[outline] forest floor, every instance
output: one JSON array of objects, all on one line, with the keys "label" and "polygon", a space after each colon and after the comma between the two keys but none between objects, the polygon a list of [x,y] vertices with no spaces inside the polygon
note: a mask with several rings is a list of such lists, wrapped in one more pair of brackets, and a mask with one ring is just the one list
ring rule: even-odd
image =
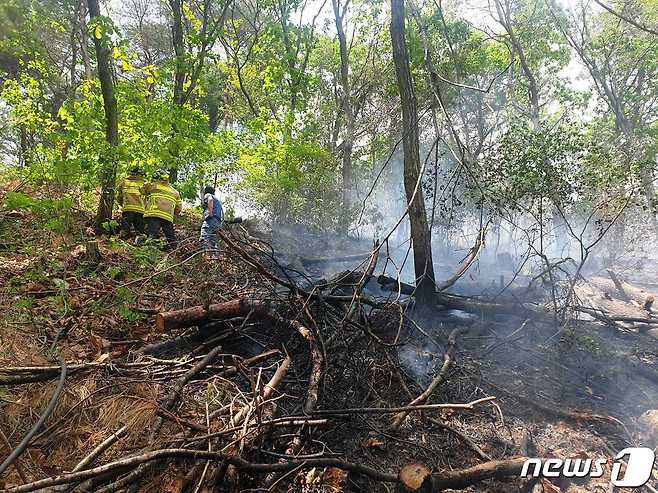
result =
[{"label": "forest floor", "polygon": [[[648,334],[611,328],[595,321],[578,321],[559,335],[549,322],[510,315],[467,317],[448,311],[400,315],[402,305],[390,302],[374,307],[359,305],[355,319],[348,302],[335,303],[290,292],[225,243],[220,261],[207,261],[198,253],[196,217],[184,216],[177,226],[181,246],[166,254],[155,245],[135,246],[116,237],[96,237],[89,228],[91,215],[74,208],[63,234],[46,229],[37,211],[0,209],[0,459],[16,446],[43,412],[56,389],[62,358],[68,366],[64,387],[53,412],[20,458],[0,478],[0,488],[9,489],[70,471],[119,429],[119,438],[79,470],[83,470],[162,448],[199,448],[238,457],[252,464],[297,464],[286,469],[259,470],[239,465],[177,456],[155,462],[130,484],[120,481],[135,468],[122,467],[49,488],[58,491],[119,491],[135,483],[141,491],[164,492],[203,491],[395,491],[395,485],[355,471],[345,472],[337,460],[363,465],[390,475],[406,464],[422,463],[433,471],[461,470],[488,461],[521,456],[608,459],[627,445],[657,445],[637,419],[646,411],[658,407],[658,341]],[[259,317],[253,312],[203,325],[160,332],[155,323],[156,313],[235,300],[264,300],[279,319]],[[390,426],[394,415],[385,409],[405,405],[418,396],[441,370],[450,334],[460,327],[455,362],[427,402],[462,404],[486,399],[471,409],[448,409],[409,413],[398,428]],[[540,480],[539,486],[549,492],[609,492],[610,467],[601,478]],[[286,276],[265,247],[240,226],[229,226],[233,240],[275,276]],[[515,477],[485,480],[466,487],[467,491],[509,492],[531,490],[534,483]],[[318,403],[307,407],[319,353],[322,359]],[[309,327],[321,349],[291,328],[290,319]],[[89,241],[96,241],[102,259],[91,263],[84,252]],[[298,417],[297,422],[275,422],[279,417]],[[332,295],[344,293],[344,286],[335,285]],[[5,192],[16,184],[3,184]]]}]

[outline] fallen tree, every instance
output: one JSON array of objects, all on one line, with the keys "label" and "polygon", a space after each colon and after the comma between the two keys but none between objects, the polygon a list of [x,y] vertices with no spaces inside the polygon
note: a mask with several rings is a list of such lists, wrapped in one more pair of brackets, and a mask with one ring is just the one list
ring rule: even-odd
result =
[{"label": "fallen tree", "polygon": [[[300,467],[335,467],[359,475],[364,475],[376,481],[406,485],[400,482],[400,473],[382,472],[370,467],[336,458],[308,458],[275,463],[252,463],[239,457],[205,450],[172,448],[157,450],[114,461],[104,465],[76,472],[66,473],[6,489],[6,493],[27,493],[41,489],[88,480],[103,474],[122,469],[139,466],[143,464],[162,459],[185,459],[208,460],[226,463],[240,470],[251,472],[287,472]],[[414,491],[440,491],[448,489],[460,489],[487,479],[519,476],[527,457],[518,457],[513,459],[487,462],[465,469],[430,473],[421,484],[421,488]]]}]

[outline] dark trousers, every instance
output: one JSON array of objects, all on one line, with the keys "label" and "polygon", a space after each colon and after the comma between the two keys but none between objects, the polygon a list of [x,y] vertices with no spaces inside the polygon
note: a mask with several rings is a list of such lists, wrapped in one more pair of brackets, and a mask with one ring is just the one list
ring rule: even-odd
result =
[{"label": "dark trousers", "polygon": [[156,217],[147,217],[146,219],[148,234],[149,237],[154,238],[158,237],[161,229],[163,231],[168,243],[169,249],[175,248],[177,241],[174,228],[173,223],[164,219]]},{"label": "dark trousers", "polygon": [[121,219],[121,230],[127,234],[131,234],[131,228],[134,228],[135,232],[142,234],[144,233],[144,221],[143,214],[138,212],[132,211],[123,211]]}]

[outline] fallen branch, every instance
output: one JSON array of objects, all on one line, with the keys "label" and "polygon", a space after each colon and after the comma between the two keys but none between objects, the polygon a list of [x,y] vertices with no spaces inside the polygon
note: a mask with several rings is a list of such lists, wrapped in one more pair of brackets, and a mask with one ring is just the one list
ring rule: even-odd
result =
[{"label": "fallen branch", "polygon": [[458,470],[447,470],[432,474],[431,479],[431,491],[435,492],[447,489],[463,489],[478,482],[488,479],[500,479],[506,477],[519,477],[522,469],[527,457],[519,457],[514,459],[504,460],[496,460],[483,463],[469,468]]},{"label": "fallen branch", "polygon": [[[232,240],[228,236],[224,231],[219,230],[218,233],[221,239],[250,265],[253,267],[266,278],[289,289],[291,292],[298,293],[310,299],[321,299],[330,302],[351,302],[352,296],[323,295],[319,292],[313,291],[310,292],[301,288],[292,282],[287,281],[271,273],[255,258],[240,247]],[[379,307],[378,303],[366,297],[357,297],[360,302],[375,307]]]},{"label": "fallen branch", "polygon": [[477,456],[486,461],[490,461],[493,459],[487,454],[469,437],[461,431],[447,424],[442,422],[435,418],[429,417],[429,421],[435,425],[440,428],[448,431],[454,434],[472,450]]},{"label": "fallen branch", "polygon": [[[407,407],[413,408],[421,404],[424,404],[436,389],[445,379],[449,371],[454,364],[456,349],[456,339],[459,334],[467,330],[463,328],[457,328],[452,331],[448,338],[448,345],[444,357],[444,361],[440,371],[433,379],[425,391],[409,403]],[[402,411],[394,417],[391,427],[394,430],[400,427],[400,426],[408,414],[408,411]]]},{"label": "fallen branch", "polygon": [[422,404],[411,406],[406,406],[386,408],[372,408],[366,407],[360,408],[330,409],[317,410],[312,415],[327,416],[337,416],[355,414],[392,414],[407,411],[427,411],[444,410],[448,409],[453,410],[473,410],[478,405],[493,401],[497,398],[494,396],[489,396],[463,404]]},{"label": "fallen branch", "polygon": [[488,223],[479,230],[475,243],[471,248],[468,255],[463,261],[462,267],[449,279],[437,286],[437,290],[440,292],[445,290],[454,284],[466,273],[477,258],[483,246],[486,235]]},{"label": "fallen branch", "polygon": [[[302,467],[335,467],[352,473],[364,475],[376,481],[398,483],[398,474],[383,472],[364,465],[350,462],[337,458],[309,458],[271,464],[267,463],[251,463],[241,458],[220,453],[203,450],[177,449],[162,449],[122,459],[91,469],[63,474],[7,489],[5,493],[25,493],[68,483],[84,481],[118,469],[129,468],[160,459],[188,459],[219,461],[223,461],[241,470],[254,473],[275,472],[285,472]],[[486,479],[519,476],[526,458],[520,457],[512,459],[488,462],[464,469],[434,473],[430,476],[432,491],[439,491],[447,489],[461,489]]]},{"label": "fallen branch", "polygon": [[311,265],[323,263],[329,263],[351,261],[363,261],[368,258],[371,254],[371,252],[362,252],[364,253],[350,254],[340,255],[333,257],[308,258],[300,257],[301,262],[307,265]]},{"label": "fallen branch", "polygon": [[[286,472],[297,468],[334,467],[356,474],[367,476],[373,480],[389,483],[399,483],[399,474],[395,474],[379,471],[370,467],[336,458],[309,458],[271,464],[249,462],[241,458],[207,450],[171,449],[161,449],[112,462],[108,464],[83,471],[67,473],[7,489],[5,493],[26,493],[63,484],[88,480],[114,470],[138,466],[151,461],[163,459],[193,459],[225,462],[244,472]],[[442,491],[448,489],[462,489],[486,479],[501,479],[507,477],[519,477],[527,457],[518,457],[513,459],[486,462],[469,468],[433,473],[425,478],[429,485],[428,491]]]},{"label": "fallen branch", "polygon": [[231,418],[232,426],[236,426],[244,421],[252,410],[256,409],[265,402],[271,398],[273,392],[285,376],[289,367],[291,362],[291,359],[288,355],[277,369],[269,382],[265,385],[263,390],[256,400],[253,406],[248,404],[241,409],[236,415]]},{"label": "fallen branch", "polygon": [[250,472],[285,472],[302,465],[310,467],[335,467],[355,473],[365,475],[375,480],[393,483],[397,482],[397,474],[382,472],[364,465],[348,462],[344,460],[335,458],[313,458],[273,464],[263,463],[252,463],[238,457],[204,450],[176,449],[161,449],[122,459],[88,470],[71,473],[67,473],[7,489],[5,493],[27,493],[36,490],[69,483],[83,481],[120,468],[135,467],[152,461],[169,458],[224,461],[238,469]]},{"label": "fallen branch", "polygon": [[2,474],[11,464],[15,462],[20,455],[25,451],[32,439],[53,411],[58,401],[63,390],[67,372],[67,367],[66,363],[62,358],[61,365],[61,370],[59,382],[51,399],[46,408],[37,421],[32,427],[19,444],[9,455],[1,465],[0,463],[0,474]]},{"label": "fallen branch", "polygon": [[119,429],[107,438],[96,447],[84,458],[76,465],[72,472],[77,472],[85,469],[124,435],[128,428],[125,424]]},{"label": "fallen branch", "polygon": [[[476,300],[447,293],[436,293],[436,302],[448,308],[461,310],[476,314],[489,313],[504,313],[525,316],[536,316],[542,314],[537,308],[530,304],[524,303],[496,303]],[[402,282],[397,279],[384,275],[380,275],[377,280],[383,290],[394,292],[398,292],[404,295],[413,296],[415,293],[415,286]]]},{"label": "fallen branch", "polygon": [[652,325],[658,324],[658,318],[649,318],[625,316],[619,316],[611,315],[600,309],[596,309],[577,305],[576,310],[589,315],[601,321],[608,323],[614,322],[637,323],[642,323]]}]

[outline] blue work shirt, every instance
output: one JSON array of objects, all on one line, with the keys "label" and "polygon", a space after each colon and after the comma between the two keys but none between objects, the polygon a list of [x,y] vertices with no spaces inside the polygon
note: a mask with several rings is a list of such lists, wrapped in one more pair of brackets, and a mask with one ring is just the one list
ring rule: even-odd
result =
[{"label": "blue work shirt", "polygon": [[223,221],[223,209],[220,200],[214,195],[209,193],[205,193],[203,200],[203,217],[204,221],[209,215],[208,208],[208,199],[212,197],[213,203],[212,207],[213,211],[212,216],[216,218],[219,222]]}]

